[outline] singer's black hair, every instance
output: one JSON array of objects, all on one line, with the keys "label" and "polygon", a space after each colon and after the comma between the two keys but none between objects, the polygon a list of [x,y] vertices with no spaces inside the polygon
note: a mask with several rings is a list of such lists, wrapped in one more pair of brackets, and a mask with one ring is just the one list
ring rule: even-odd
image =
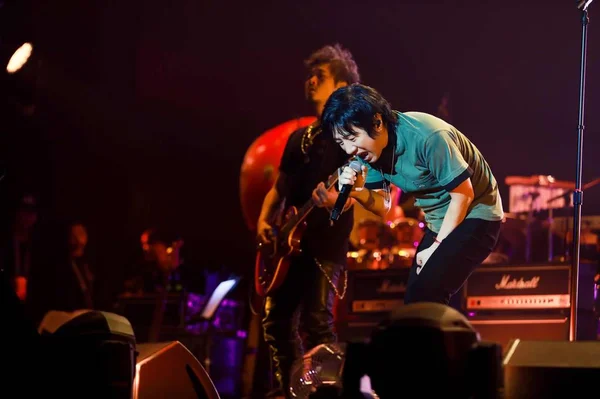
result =
[{"label": "singer's black hair", "polygon": [[353,84],[338,89],[330,96],[325,105],[321,120],[322,125],[325,130],[331,134],[337,133],[345,137],[354,136],[355,133],[352,127],[362,128],[373,138],[375,134],[373,127],[374,118],[376,114],[380,114],[383,122],[387,129],[388,133],[394,134],[398,123],[398,119],[387,100],[381,94],[371,87],[360,84]]}]

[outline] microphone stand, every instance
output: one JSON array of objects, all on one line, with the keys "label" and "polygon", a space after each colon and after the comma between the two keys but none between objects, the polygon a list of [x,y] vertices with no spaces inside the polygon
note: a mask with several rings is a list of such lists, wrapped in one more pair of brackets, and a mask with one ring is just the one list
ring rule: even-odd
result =
[{"label": "microphone stand", "polygon": [[[565,204],[564,207],[568,207],[570,198],[574,191],[575,190],[567,190],[567,191],[559,195],[552,197],[545,202],[548,204],[549,214],[548,218],[549,224],[549,230],[548,239],[549,244],[548,261],[550,262],[554,260],[553,251],[553,235],[551,234],[553,230],[553,207],[551,203],[561,198],[565,200]],[[566,252],[568,234],[570,222],[570,218],[565,218],[564,235],[565,233],[564,242],[564,247]],[[600,177],[592,181],[587,183],[583,185],[582,192],[596,185],[600,184]],[[564,255],[565,260],[571,258],[571,254],[567,251]]]},{"label": "microphone stand", "polygon": [[531,262],[532,253],[532,224],[534,220],[534,203],[536,198],[540,196],[539,192],[531,192],[527,194],[531,199],[527,216],[526,235],[526,246],[525,259],[527,263]]},{"label": "microphone stand", "polygon": [[[554,205],[551,203],[559,199],[564,199],[565,203],[564,208],[567,208],[569,206],[569,202],[571,195],[574,191],[572,190],[568,190],[561,194],[550,198],[546,202],[548,209],[548,252],[547,256],[548,262],[552,262],[554,260],[553,229],[554,219],[553,215],[553,211]],[[563,250],[565,251],[564,256],[564,261],[569,257],[569,253],[566,249],[567,238],[568,234],[568,218],[565,218],[565,234],[563,242],[564,247]],[[583,187],[585,189],[587,185]]]},{"label": "microphone stand", "polygon": [[572,248],[571,282],[570,287],[570,312],[569,341],[573,341],[577,340],[578,287],[580,252],[581,212],[583,197],[583,192],[581,188],[582,172],[584,117],[585,80],[586,68],[587,34],[587,26],[589,22],[588,12],[588,8],[593,0],[582,0],[577,3],[577,8],[582,11],[581,17],[582,27],[580,71],[579,103],[577,153],[576,178],[576,186],[573,194],[574,212],[574,218]]}]

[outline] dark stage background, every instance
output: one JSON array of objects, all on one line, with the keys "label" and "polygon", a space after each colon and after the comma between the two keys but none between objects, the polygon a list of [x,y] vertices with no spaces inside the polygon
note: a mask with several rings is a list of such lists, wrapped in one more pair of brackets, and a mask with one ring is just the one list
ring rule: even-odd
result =
[{"label": "dark stage background", "polygon": [[[42,221],[81,217],[90,228],[90,243],[106,282],[119,274],[137,245],[141,230],[158,222],[179,231],[184,236],[187,259],[199,268],[232,271],[250,276],[253,264],[253,237],[244,224],[239,199],[239,172],[246,149],[265,129],[310,112],[303,98],[303,58],[324,44],[339,42],[354,53],[364,82],[380,90],[399,111],[417,110],[434,113],[444,92],[449,92],[453,123],[483,151],[501,185],[506,210],[509,196],[504,180],[507,175],[550,174],[561,180],[575,180],[581,20],[574,1],[435,2],[427,4],[417,1],[281,1],[277,2],[179,1],[77,1],[29,1],[39,57],[34,81],[36,109],[32,117],[15,116],[13,102],[3,101],[1,132],[3,161],[7,174],[0,186],[5,203],[20,189],[34,190],[39,195]],[[600,5],[593,3],[590,9],[584,172],[584,183],[600,176],[597,152],[600,142],[600,29],[595,24]],[[586,190],[583,214],[600,214],[600,186]]]}]

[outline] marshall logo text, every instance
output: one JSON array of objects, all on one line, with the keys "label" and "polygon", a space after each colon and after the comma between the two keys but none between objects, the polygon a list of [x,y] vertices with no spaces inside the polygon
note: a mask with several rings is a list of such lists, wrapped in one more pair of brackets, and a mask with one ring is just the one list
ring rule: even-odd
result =
[{"label": "marshall logo text", "polygon": [[495,284],[495,290],[508,290],[515,289],[519,290],[524,289],[532,289],[537,288],[540,280],[540,276],[535,276],[528,280],[521,277],[518,281],[515,277],[511,281],[511,277],[508,273],[502,276],[500,283]]},{"label": "marshall logo text", "polygon": [[402,282],[395,284],[386,279],[387,280],[383,280],[381,284],[376,290],[379,293],[390,293],[388,294],[397,293],[402,293],[406,291],[406,285]]}]

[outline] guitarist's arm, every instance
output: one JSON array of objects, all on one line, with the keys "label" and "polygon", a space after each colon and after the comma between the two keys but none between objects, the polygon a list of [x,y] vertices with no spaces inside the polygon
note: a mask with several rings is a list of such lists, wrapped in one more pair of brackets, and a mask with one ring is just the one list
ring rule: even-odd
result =
[{"label": "guitarist's arm", "polygon": [[259,218],[257,224],[257,234],[260,241],[266,243],[270,242],[272,229],[271,222],[275,213],[281,204],[287,191],[287,182],[288,180],[286,174],[281,170],[278,175],[277,179],[272,187],[264,198]]},{"label": "guitarist's arm", "polygon": [[[324,207],[331,211],[335,205],[337,199],[339,194],[333,186],[329,189],[326,188],[324,183],[320,182],[317,186],[313,192],[312,198],[316,206],[320,207]],[[342,211],[343,212],[347,211],[354,204],[355,200],[349,197],[346,202]]]}]

